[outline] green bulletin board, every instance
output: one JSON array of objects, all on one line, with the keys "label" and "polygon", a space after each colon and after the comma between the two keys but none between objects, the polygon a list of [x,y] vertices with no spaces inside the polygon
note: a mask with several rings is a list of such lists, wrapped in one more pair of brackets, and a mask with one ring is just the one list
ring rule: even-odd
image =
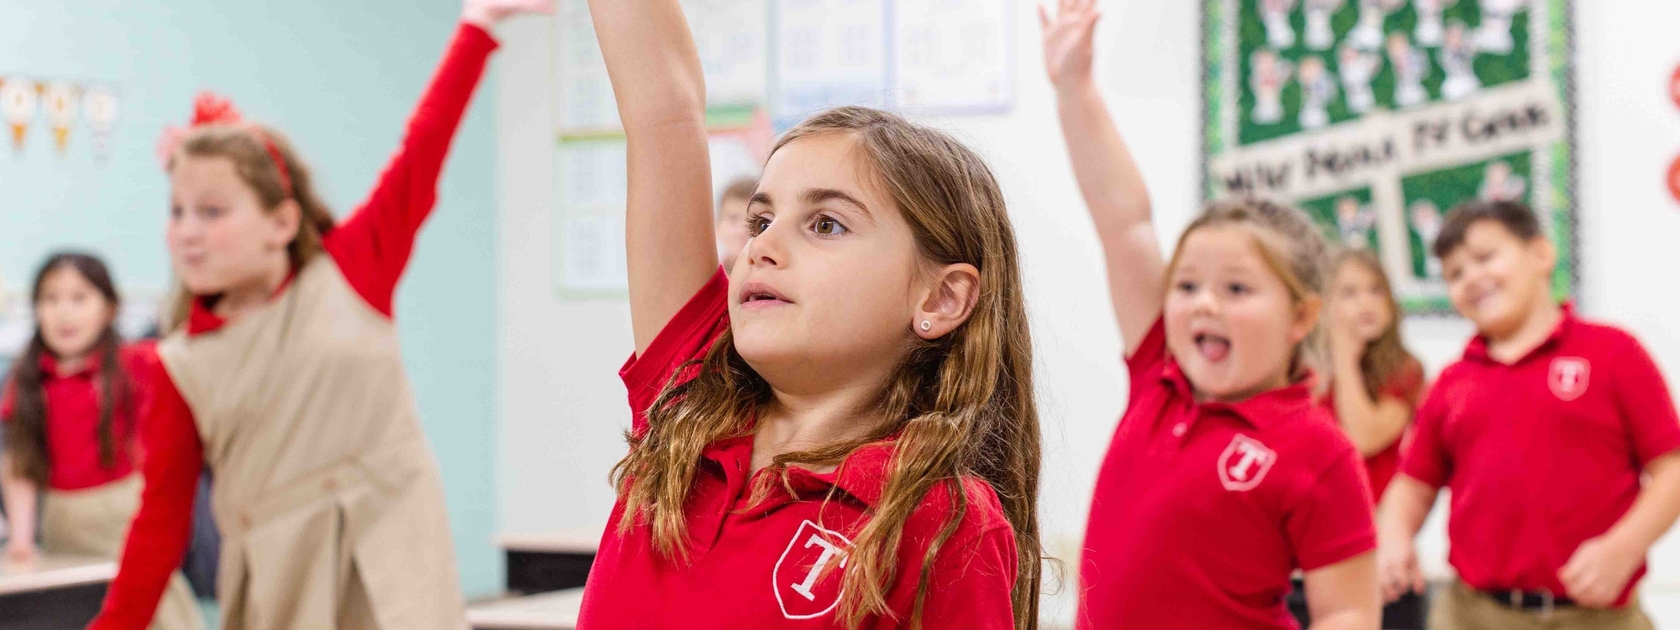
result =
[{"label": "green bulletin board", "polygon": [[1573,84],[1568,62],[1572,43],[1570,0],[1203,0],[1204,195],[1210,199],[1234,196],[1263,196],[1296,204],[1324,225],[1326,237],[1343,246],[1371,248],[1386,265],[1403,307],[1410,312],[1450,312],[1437,262],[1428,249],[1446,212],[1464,201],[1495,198],[1521,200],[1535,208],[1561,252],[1553,288],[1561,298],[1577,293],[1573,142]]}]

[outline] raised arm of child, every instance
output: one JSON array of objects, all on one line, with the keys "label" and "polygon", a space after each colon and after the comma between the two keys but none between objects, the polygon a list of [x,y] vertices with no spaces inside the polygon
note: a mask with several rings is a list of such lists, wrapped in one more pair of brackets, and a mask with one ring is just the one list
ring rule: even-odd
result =
[{"label": "raised arm of child", "polygon": [[616,98],[627,141],[628,178],[626,240],[632,326],[638,354],[646,350],[661,329],[718,269],[714,235],[708,145],[705,127],[705,87],[698,53],[678,0],[589,0],[592,19]]},{"label": "raised arm of child", "polygon": [[1075,177],[1103,247],[1112,305],[1129,358],[1162,311],[1165,262],[1152,220],[1151,203],[1140,170],[1121,136],[1093,79],[1093,32],[1100,15],[1093,0],[1060,0],[1055,17],[1039,7],[1047,72],[1057,95],[1058,111]]}]

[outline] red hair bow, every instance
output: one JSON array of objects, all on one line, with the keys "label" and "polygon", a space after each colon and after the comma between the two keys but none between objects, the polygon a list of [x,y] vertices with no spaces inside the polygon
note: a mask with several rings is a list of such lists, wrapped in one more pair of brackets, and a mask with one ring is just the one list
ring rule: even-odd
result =
[{"label": "red hair bow", "polygon": [[288,196],[292,193],[292,183],[289,170],[277,146],[269,136],[256,126],[247,124],[242,115],[229,99],[208,91],[202,91],[195,97],[193,115],[188,127],[167,126],[155,149],[160,162],[166,165],[191,129],[209,125],[227,125],[244,127],[263,145],[275,166],[283,188]]}]

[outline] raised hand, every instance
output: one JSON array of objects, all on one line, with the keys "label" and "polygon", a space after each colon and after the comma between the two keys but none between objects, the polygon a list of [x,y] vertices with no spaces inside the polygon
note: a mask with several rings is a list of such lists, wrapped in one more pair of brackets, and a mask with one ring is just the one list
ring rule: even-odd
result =
[{"label": "raised hand", "polygon": [[1097,0],[1059,0],[1056,14],[1053,18],[1044,4],[1038,7],[1047,74],[1054,87],[1060,91],[1090,84],[1092,77],[1094,28],[1101,15],[1095,5]]},{"label": "raised hand", "polygon": [[555,6],[555,0],[463,0],[462,21],[487,29],[509,17],[524,14],[546,14],[553,13]]}]

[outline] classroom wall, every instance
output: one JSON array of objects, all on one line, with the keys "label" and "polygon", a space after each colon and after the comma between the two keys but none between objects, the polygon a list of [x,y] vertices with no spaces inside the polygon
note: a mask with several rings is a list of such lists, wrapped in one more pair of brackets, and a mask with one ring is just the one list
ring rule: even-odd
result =
[{"label": "classroom wall", "polygon": [[[155,298],[170,280],[162,234],[167,211],[167,182],[152,151],[164,125],[186,123],[195,91],[210,87],[228,96],[249,115],[285,130],[311,165],[329,203],[342,215],[360,201],[397,145],[406,118],[444,49],[460,10],[459,0],[424,0],[406,3],[328,0],[253,3],[182,0],[168,2],[0,0],[0,74],[114,83],[120,92],[121,108],[112,153],[105,163],[94,160],[85,128],[73,131],[67,157],[56,156],[46,129],[37,124],[23,153],[13,153],[7,131],[0,146],[0,290],[18,291],[47,251],[66,245],[92,249],[107,257],[124,288],[139,298]],[[455,142],[435,216],[422,236],[397,300],[398,326],[422,417],[442,468],[463,584],[469,595],[487,594],[501,588],[501,560],[489,543],[493,521],[495,378],[494,160],[490,104],[495,89],[486,84]]]},{"label": "classroom wall", "polygon": [[[555,171],[549,105],[552,65],[537,55],[551,46],[549,28],[527,23],[506,32],[508,55],[497,103],[500,246],[498,251],[499,415],[498,512],[503,527],[518,532],[604,523],[613,501],[605,476],[622,452],[629,415],[616,370],[632,349],[627,307],[622,301],[561,302],[551,290],[549,241]],[[1032,1],[1016,5],[1017,107],[1005,116],[925,120],[956,133],[986,155],[1002,183],[1021,242],[1033,325],[1045,450],[1041,513],[1051,554],[1073,561],[1096,472],[1124,402],[1125,377],[1101,268],[1100,252],[1069,172],[1042,63]],[[1680,43],[1656,25],[1680,23],[1680,4],[1625,1],[1577,4],[1582,311],[1634,330],[1678,384],[1680,329],[1663,324],[1680,306],[1665,272],[1680,267],[1680,251],[1669,243],[1680,230],[1680,206],[1663,191],[1663,173],[1680,148],[1680,113],[1664,94],[1669,75],[1680,58]],[[1163,243],[1169,246],[1197,207],[1199,3],[1109,0],[1099,32],[1099,72],[1105,91],[1151,187]],[[1405,323],[1406,338],[1433,372],[1455,358],[1472,330],[1461,319],[1413,318]],[[1665,541],[1654,554],[1647,604],[1662,621],[1680,622],[1680,573],[1680,543]],[[1438,509],[1420,542],[1428,562],[1444,567],[1444,534]],[[1072,589],[1064,588],[1044,603],[1047,620],[1071,620]]]}]

